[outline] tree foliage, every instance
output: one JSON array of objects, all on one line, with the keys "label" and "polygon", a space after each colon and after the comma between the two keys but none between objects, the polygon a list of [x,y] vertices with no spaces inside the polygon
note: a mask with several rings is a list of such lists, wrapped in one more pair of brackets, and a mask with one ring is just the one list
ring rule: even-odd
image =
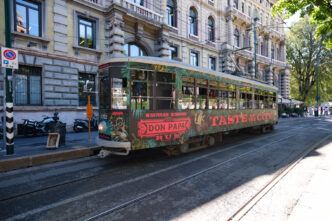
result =
[{"label": "tree foliage", "polygon": [[324,36],[324,43],[328,49],[332,49],[332,0],[280,0],[272,7],[272,15],[275,16],[279,13],[283,16],[283,19],[287,19],[293,15],[300,10],[300,16],[303,17],[309,15],[311,24],[317,24],[316,29],[316,38]]},{"label": "tree foliage", "polygon": [[291,67],[291,96],[296,99],[303,101],[307,104],[314,104],[316,97],[316,82],[317,76],[315,71],[316,65],[316,58],[318,58],[319,86],[319,91],[321,102],[332,100],[332,51],[326,48],[323,42],[324,37],[315,38],[314,36],[315,30],[317,25],[310,24],[308,16],[306,16],[290,28],[290,30],[286,33],[287,37],[287,60]]}]

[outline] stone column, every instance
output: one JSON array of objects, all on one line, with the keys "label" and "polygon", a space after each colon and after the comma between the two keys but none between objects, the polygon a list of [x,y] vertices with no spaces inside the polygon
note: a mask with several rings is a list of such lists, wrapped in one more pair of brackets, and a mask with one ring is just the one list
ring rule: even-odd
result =
[{"label": "stone column", "polygon": [[[110,19],[106,22],[110,24],[109,25],[110,30],[105,30],[105,38],[110,40],[107,42],[109,43],[108,47],[106,46],[106,53],[108,52],[109,53],[109,57],[113,58],[116,57],[122,57],[124,56],[123,51],[124,53],[124,31],[122,30],[123,26],[123,17],[121,13],[114,11],[111,15]],[[109,35],[109,36],[106,35],[110,34]]]},{"label": "stone column", "polygon": [[184,42],[182,42],[182,51],[181,49],[182,53],[182,62],[187,63],[189,64],[190,62],[188,58],[189,54],[188,47],[187,49],[187,44]]},{"label": "stone column", "polygon": [[234,55],[232,52],[233,48],[232,46],[228,44],[223,44],[222,47],[220,55],[220,59],[221,69],[223,72],[230,73],[230,74],[235,71],[235,66],[234,62],[235,60]]},{"label": "stone column", "polygon": [[157,40],[157,46],[156,48],[158,56],[164,58],[168,58],[169,56],[169,44],[168,40],[169,36],[168,32],[163,28],[160,32],[160,35],[158,39]]},{"label": "stone column", "polygon": [[281,52],[282,54],[281,58],[284,63],[286,60],[286,47],[285,42],[282,43],[282,47]]},{"label": "stone column", "polygon": [[226,24],[227,40],[227,44],[228,44],[232,46],[234,45],[234,32],[233,19],[231,15],[228,15],[226,18]]},{"label": "stone column", "polygon": [[268,37],[268,43],[266,51],[267,49],[267,57],[271,58],[271,47],[272,43],[271,40],[271,36],[270,35],[266,36]]},{"label": "stone column", "polygon": [[[53,24],[54,38],[54,53],[58,54],[67,55],[68,53],[68,41],[67,37],[68,33],[68,27],[67,29],[68,24],[67,15],[67,5],[65,0],[56,0],[54,3],[53,9],[54,15],[53,20],[54,26]],[[71,30],[72,36],[74,35],[73,30]]]},{"label": "stone column", "polygon": [[266,80],[268,84],[273,85],[273,72],[271,64],[270,66],[266,67],[265,70],[265,80]]},{"label": "stone column", "polygon": [[286,69],[281,72],[281,84],[279,88],[281,91],[281,95],[285,98],[289,98],[290,94],[290,74],[289,69]]},{"label": "stone column", "polygon": [[250,76],[254,78],[255,76],[255,64],[253,59],[252,61],[248,61],[248,72]]},{"label": "stone column", "polygon": [[161,14],[163,14],[163,23],[166,24],[167,24],[167,17],[166,10],[167,4],[167,0],[161,0]]}]

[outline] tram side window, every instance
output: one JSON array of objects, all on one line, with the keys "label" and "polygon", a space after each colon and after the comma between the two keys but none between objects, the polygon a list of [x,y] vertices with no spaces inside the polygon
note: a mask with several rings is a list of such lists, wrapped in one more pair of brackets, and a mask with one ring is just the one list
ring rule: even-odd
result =
[{"label": "tram side window", "polygon": [[220,100],[221,102],[219,104],[219,109],[228,109],[228,92],[226,91],[221,91],[221,95]]},{"label": "tram side window", "polygon": [[152,83],[147,79],[152,79],[152,72],[148,71],[138,70],[132,70],[131,73],[131,109],[134,110],[138,109],[151,110],[152,108]]},{"label": "tram side window", "polygon": [[196,109],[207,109],[207,97],[208,93],[207,84],[207,80],[198,78],[196,84]]},{"label": "tram side window", "polygon": [[265,104],[264,100],[264,96],[262,95],[260,95],[260,102],[259,100],[260,109],[264,109],[265,108],[264,105]]},{"label": "tram side window", "polygon": [[127,79],[125,78],[112,78],[111,97],[112,95],[112,109],[127,109],[127,97],[126,93],[127,87],[126,89],[127,83]]},{"label": "tram side window", "polygon": [[229,109],[236,109],[236,92],[232,92],[230,91],[228,92],[229,104]]},{"label": "tram side window", "polygon": [[254,96],[255,101],[254,99],[254,109],[259,109],[259,100],[260,96],[256,94]]},{"label": "tram side window", "polygon": [[99,84],[99,103],[100,109],[109,109],[109,105],[110,99],[109,95],[110,93],[110,78],[107,76],[103,77],[101,77]]},{"label": "tram side window", "polygon": [[175,87],[175,74],[172,73],[158,72],[156,74],[156,108],[157,110],[168,109],[175,109],[176,88]]},{"label": "tram side window", "polygon": [[219,91],[214,89],[210,89],[209,92],[209,109],[218,109],[218,103]]},{"label": "tram side window", "polygon": [[194,77],[186,76],[182,76],[182,109],[195,109],[195,99],[194,86],[195,84]]},{"label": "tram side window", "polygon": [[272,108],[275,109],[276,109],[277,105],[276,101],[277,101],[276,97],[276,93],[273,93],[273,104]]}]

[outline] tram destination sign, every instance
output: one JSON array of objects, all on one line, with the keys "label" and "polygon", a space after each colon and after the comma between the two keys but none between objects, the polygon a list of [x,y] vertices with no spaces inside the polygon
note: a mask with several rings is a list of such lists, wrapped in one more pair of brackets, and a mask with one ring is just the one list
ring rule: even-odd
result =
[{"label": "tram destination sign", "polygon": [[18,51],[10,48],[2,47],[1,48],[1,67],[6,68],[14,69],[18,69]]}]

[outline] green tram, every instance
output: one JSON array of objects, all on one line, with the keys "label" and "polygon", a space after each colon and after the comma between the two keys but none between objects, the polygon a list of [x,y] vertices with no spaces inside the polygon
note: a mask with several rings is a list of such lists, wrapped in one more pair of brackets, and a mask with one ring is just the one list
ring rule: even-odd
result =
[{"label": "green tram", "polygon": [[99,66],[99,132],[95,142],[103,148],[99,156],[103,157],[109,154],[127,155],[130,151],[149,148],[163,147],[170,153],[188,152],[209,146],[221,141],[223,133],[244,128],[258,129],[265,131],[273,128],[273,124],[277,124],[277,88],[263,83],[236,76],[200,68],[174,61],[151,57],[130,57],[110,59],[104,62]]}]

